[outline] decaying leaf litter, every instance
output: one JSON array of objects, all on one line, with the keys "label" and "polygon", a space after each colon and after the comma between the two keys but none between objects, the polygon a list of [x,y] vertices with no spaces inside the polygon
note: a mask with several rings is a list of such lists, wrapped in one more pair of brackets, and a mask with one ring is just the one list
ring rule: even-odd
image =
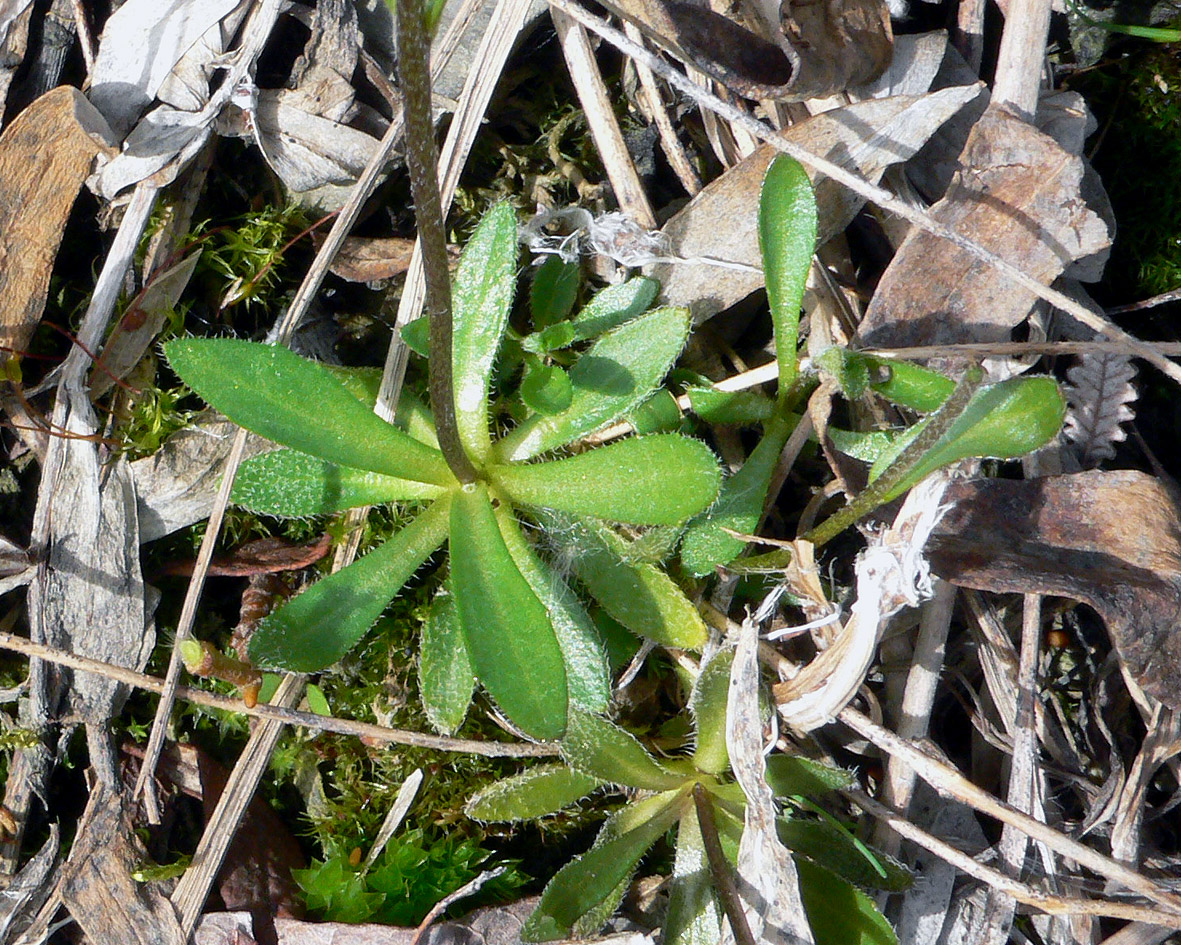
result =
[{"label": "decaying leaf litter", "polygon": [[[1089,123],[1084,102],[1040,89],[1048,5],[1010,3],[991,95],[977,80],[983,9],[963,4],[954,43],[941,33],[893,37],[883,4],[832,3],[794,11],[753,8],[744,22],[677,4],[613,3],[631,39],[566,0],[553,3],[554,22],[617,204],[632,222],[621,230],[581,234],[600,253],[610,243],[622,265],[648,265],[669,301],[690,306],[696,322],[734,333],[730,309],[762,284],[754,219],[759,186],[774,149],[799,157],[815,179],[821,240],[805,303],[812,355],[836,341],[884,349],[925,347],[953,375],[982,354],[992,378],[1028,371],[1032,361],[989,351],[1019,327],[1034,339],[1107,340],[1071,371],[1070,442],[1024,461],[1024,480],[983,479],[979,468],[926,486],[871,543],[889,569],[859,568],[851,617],[829,601],[807,550],[799,545],[785,577],[801,606],[771,616],[782,624],[816,622],[815,646],[829,657],[800,668],[800,650],[761,644],[763,660],[776,673],[782,743],[858,766],[885,763],[879,799],[847,795],[876,821],[879,846],[912,860],[925,878],[886,907],[902,941],[1009,941],[1014,920],[1046,941],[1097,941],[1124,919],[1148,941],[1181,924],[1181,902],[1168,889],[1169,853],[1154,825],[1171,805],[1148,802],[1174,781],[1176,676],[1170,633],[1178,605],[1176,514],[1168,480],[1130,471],[1078,470],[1109,457],[1132,412],[1130,356],[1179,376],[1161,354],[1109,327],[1081,284],[1099,278],[1113,225],[1101,188],[1081,154]],[[41,941],[67,912],[91,940],[179,941],[202,920],[208,894],[284,724],[273,715],[257,726],[209,817],[191,866],[168,897],[155,885],[128,886],[135,849],[133,807],[107,727],[128,691],[113,675],[65,670],[55,651],[142,671],[152,648],[154,596],[140,573],[137,546],[170,530],[210,516],[174,644],[189,636],[236,464],[255,446],[245,434],[197,432],[134,464],[109,456],[90,395],[139,361],[189,278],[176,256],[220,135],[252,140],[284,189],[323,211],[341,210],[272,338],[291,338],[373,186],[397,170],[401,107],[391,76],[392,27],[382,6],[330,2],[284,11],[277,2],[151,4],[128,0],[93,35],[84,4],[0,8],[9,57],[40,57],[32,17],[73,27],[90,78],[87,97],[52,79],[0,136],[5,299],[8,442],[35,457],[42,474],[28,546],[12,548],[7,588],[27,584],[25,617],[34,644],[18,724],[41,737],[12,754],[4,803],[15,840],[3,851],[11,884],[3,928],[15,940]],[[700,102],[702,132],[720,173],[707,185],[682,174],[691,201],[677,211],[653,205],[628,154],[593,54],[597,32],[648,73],[646,102]],[[461,7],[435,41],[436,94],[455,103],[441,158],[444,206],[450,203],[514,44],[548,28],[522,1],[501,0],[484,23],[474,2]],[[63,225],[88,173],[88,188],[123,214],[68,357],[36,390],[21,389],[20,360],[42,314]],[[57,825],[39,851],[20,852],[22,832],[39,802],[48,808],[53,769],[78,724],[85,728],[94,788],[70,855],[58,852]],[[751,763],[753,685],[749,666],[752,630],[725,577],[704,586],[716,631],[739,640],[733,681],[746,695],[731,735],[735,772],[757,811],[759,766]],[[1086,601],[1103,617],[1110,636],[1071,699],[1043,697],[1038,670],[1065,672],[1061,654],[1038,643],[1050,621],[1079,626],[1056,599]],[[845,229],[868,201],[894,254],[867,304],[855,294]],[[762,940],[808,940],[809,929],[766,908],[768,891],[795,883],[789,857],[752,878],[746,906]],[[301,17],[308,36],[303,55],[274,88],[257,87],[259,61],[284,17]],[[700,333],[690,354],[724,388],[768,380]],[[157,723],[135,789],[151,819],[156,806],[165,726]],[[396,319],[406,325],[422,307],[421,258],[412,255]],[[957,743],[930,719],[953,696],[973,706]],[[397,401],[406,352],[391,345],[378,409]],[[147,306],[148,330],[128,323],[127,289],[166,294]],[[141,260],[134,254],[156,205],[172,208]],[[1116,746],[1119,715],[1140,716],[1137,747]],[[290,677],[270,703],[298,705],[304,684]],[[824,438],[826,386],[820,386],[807,413]],[[727,461],[742,464],[743,441],[716,430]],[[948,839],[993,870],[984,874],[937,843]],[[688,168],[673,118],[660,140]],[[100,859],[88,853],[102,835],[120,838]],[[970,785],[942,754],[972,761]],[[908,809],[906,832],[880,804]],[[856,492],[855,472],[837,467],[834,475]],[[158,723],[168,719],[175,690],[162,699]],[[662,239],[640,239],[663,218]],[[965,590],[957,623],[954,586]],[[472,59],[448,69],[452,51]],[[340,546],[337,568],[357,546]],[[303,934],[286,922],[282,941]]]}]

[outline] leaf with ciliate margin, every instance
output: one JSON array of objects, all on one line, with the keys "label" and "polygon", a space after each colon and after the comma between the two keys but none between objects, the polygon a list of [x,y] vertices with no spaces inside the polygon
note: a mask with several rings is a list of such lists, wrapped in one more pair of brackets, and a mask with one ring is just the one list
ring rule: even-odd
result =
[{"label": "leaf with ciliate margin", "polygon": [[640,525],[676,524],[708,506],[716,498],[721,474],[714,453],[703,443],[674,433],[624,439],[581,454],[541,463],[494,466],[489,471],[496,483],[517,503],[555,509],[559,511]]},{"label": "leaf with ciliate margin", "polygon": [[673,789],[684,783],[684,777],[670,771],[653,758],[632,735],[600,716],[579,712],[571,712],[562,746],[563,757],[575,769],[607,782],[644,790],[665,791]]},{"label": "leaf with ciliate margin", "polygon": [[874,861],[855,841],[852,835],[825,821],[781,818],[777,822],[777,832],[782,842],[799,857],[805,857],[844,880],[862,887],[897,892],[906,890],[912,883],[912,875],[894,859],[877,851],[868,851]]},{"label": "leaf with ciliate margin", "polygon": [[475,685],[475,677],[465,638],[455,612],[454,601],[448,589],[443,588],[434,598],[422,627],[418,672],[420,693],[427,718],[434,729],[443,734],[452,734],[459,728],[471,703]]},{"label": "leaf with ciliate margin", "polygon": [[760,196],[758,231],[769,305],[773,321],[779,374],[779,396],[784,397],[796,379],[799,314],[817,237],[817,215],[816,202],[807,173],[796,160],[780,154],[772,162],[766,172]]},{"label": "leaf with ciliate margin", "polygon": [[726,743],[726,714],[733,650],[728,647],[716,652],[701,668],[689,698],[689,707],[694,719],[696,732],[693,760],[694,766],[699,770],[716,775],[724,773],[729,767],[729,755]]},{"label": "leaf with ciliate margin", "polygon": [[317,582],[264,619],[251,638],[248,651],[255,666],[304,673],[319,671],[344,657],[370,628],[405,582],[444,540],[447,533],[449,497],[444,495],[392,538],[350,566]]},{"label": "leaf with ciliate margin", "polygon": [[453,300],[452,368],[457,427],[463,447],[474,462],[481,465],[491,448],[487,402],[493,367],[511,309],[516,280],[517,228],[515,213],[510,205],[500,202],[485,215],[464,250],[454,277]]},{"label": "leaf with ciliate margin", "polygon": [[800,890],[808,922],[818,945],[845,945],[850,942],[859,945],[897,945],[897,938],[890,924],[875,906],[873,899],[851,884],[824,869],[801,859],[797,864],[800,881]]},{"label": "leaf with ciliate margin", "polygon": [[495,512],[505,544],[517,567],[547,611],[564,658],[570,706],[589,712],[606,712],[610,699],[610,675],[603,642],[595,626],[565,582],[538,558],[524,536],[507,503],[503,503]]},{"label": "leaf with ciliate margin", "polygon": [[774,795],[778,797],[805,796],[813,798],[838,790],[851,787],[856,781],[850,772],[799,756],[782,753],[775,753],[765,758],[765,778]]},{"label": "leaf with ciliate margin", "polygon": [[491,785],[478,792],[464,808],[468,816],[484,822],[513,822],[531,820],[556,812],[573,804],[603,785],[602,780],[577,771],[564,764],[537,766]]},{"label": "leaf with ciliate margin", "polygon": [[529,417],[497,443],[495,453],[501,462],[518,462],[532,458],[543,452],[562,447],[620,418],[648,397],[658,386],[682,350],[689,332],[689,315],[686,309],[661,308],[634,319],[600,338],[578,360],[569,371],[574,393],[570,406],[559,414]]},{"label": "leaf with ciliate margin", "polygon": [[679,821],[673,873],[663,940],[667,945],[716,945],[720,939],[720,916],[713,890],[713,884],[695,810],[689,809]]},{"label": "leaf with ciliate margin", "polygon": [[643,314],[655,300],[659,291],[659,283],[655,279],[639,276],[617,285],[608,286],[595,295],[593,299],[574,316],[570,323],[574,329],[573,342],[589,340],[615,328]]},{"label": "leaf with ciliate margin", "polygon": [[275,442],[337,464],[400,478],[445,485],[455,481],[441,454],[388,423],[366,408],[329,370],[282,347],[228,339],[184,338],[165,343],[164,349],[171,366],[188,386],[237,424]]},{"label": "leaf with ciliate margin", "polygon": [[450,533],[451,586],[460,623],[478,679],[511,721],[532,737],[543,739],[559,738],[566,729],[568,690],[564,658],[547,611],[518,568],[505,543],[486,485],[478,483],[457,490],[452,501]]},{"label": "leaf with ciliate margin", "polygon": [[379,505],[396,501],[422,501],[437,497],[443,490],[439,486],[381,475],[377,473],[340,466],[294,450],[280,449],[244,461],[233,483],[231,498],[233,503],[257,513],[283,517],[301,517],[331,513],[368,505]]},{"label": "leaf with ciliate margin", "polygon": [[628,805],[624,810],[635,815],[636,827],[622,833],[613,828],[618,815],[607,822],[591,850],[564,866],[547,885],[536,909],[526,922],[521,932],[522,941],[539,942],[574,937],[587,937],[598,930],[618,905],[636,865],[651,845],[663,835],[682,814],[686,805],[684,791],[669,792]]},{"label": "leaf with ciliate margin", "polygon": [[687,528],[681,547],[681,560],[692,575],[701,576],[712,574],[715,567],[729,563],[746,549],[747,542],[729,533],[754,534],[761,519],[768,489],[782,450],[792,429],[788,420],[777,418],[768,424],[763,438],[739,470],[722,484],[718,501],[711,508],[694,519]]},{"label": "leaf with ciliate margin", "polygon": [[635,634],[662,645],[700,651],[708,639],[708,631],[697,609],[675,582],[657,566],[629,555],[629,543],[606,525],[593,519],[573,519],[553,513],[542,513],[542,520],[549,525],[552,533],[565,539],[573,549],[572,561],[575,574],[588,591],[610,616]]},{"label": "leaf with ciliate margin", "polygon": [[[936,469],[967,457],[1016,458],[1046,445],[1060,430],[1066,409],[1065,401],[1054,378],[1045,377],[1014,377],[977,391],[961,414],[904,480],[882,500],[887,501],[901,494]],[[922,430],[927,420],[911,428],[876,460],[870,474],[871,481],[883,472]]]}]

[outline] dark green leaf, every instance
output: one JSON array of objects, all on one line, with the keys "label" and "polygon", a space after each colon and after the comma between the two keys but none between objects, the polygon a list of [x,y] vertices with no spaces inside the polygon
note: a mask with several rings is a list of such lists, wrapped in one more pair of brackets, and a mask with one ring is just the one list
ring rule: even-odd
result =
[{"label": "dark green leaf", "polygon": [[185,338],[167,342],[164,349],[171,365],[184,382],[234,422],[273,441],[339,465],[371,471],[398,478],[448,485],[455,481],[441,454],[380,419],[322,366],[299,356],[282,347],[227,339]]},{"label": "dark green leaf", "polygon": [[403,341],[412,351],[424,358],[429,358],[429,331],[430,321],[429,316],[423,315],[409,322],[399,330]]},{"label": "dark green leaf", "polygon": [[499,203],[484,216],[464,251],[454,277],[453,306],[452,368],[457,425],[462,445],[474,462],[481,464],[491,450],[487,401],[493,367],[511,309],[516,280],[517,234],[515,213],[508,203]]},{"label": "dark green leaf", "polygon": [[569,376],[564,369],[556,365],[540,363],[528,364],[520,386],[520,395],[522,400],[530,409],[539,414],[548,415],[556,414],[568,408],[572,400],[573,390]]},{"label": "dark green leaf", "polygon": [[457,611],[477,676],[508,717],[526,733],[540,739],[558,738],[565,732],[568,696],[564,658],[546,609],[521,573],[506,546],[485,484],[477,483],[458,490],[452,503],[450,536],[451,584]]},{"label": "dark green leaf", "polygon": [[568,346],[576,340],[574,327],[568,322],[561,322],[526,336],[521,341],[522,350],[538,354],[545,354]]},{"label": "dark green leaf", "polygon": [[556,255],[548,255],[540,266],[535,269],[530,298],[533,326],[535,330],[541,330],[565,320],[571,313],[576,300],[580,279],[580,268],[577,263],[564,261]]},{"label": "dark green leaf", "polygon": [[281,449],[246,460],[241,466],[233,484],[231,501],[256,513],[285,517],[302,517],[336,512],[356,507],[408,500],[422,501],[436,497],[443,491],[439,486],[397,478],[341,466],[289,449]]},{"label": "dark green leaf", "polygon": [[863,887],[897,892],[909,888],[912,882],[910,873],[895,860],[876,851],[859,849],[852,836],[833,825],[822,821],[790,820],[780,818],[777,824],[777,832],[783,844],[800,856],[805,857],[847,881]]},{"label": "dark green leaf", "polygon": [[582,355],[569,372],[573,388],[573,397],[570,407],[555,416],[532,416],[508,433],[496,446],[496,454],[502,462],[518,462],[532,458],[543,452],[562,447],[620,418],[649,396],[656,388],[683,348],[689,329],[689,315],[686,309],[665,308],[656,310],[633,320],[599,339]]},{"label": "dark green leaf", "polygon": [[572,767],[602,781],[645,790],[662,791],[674,789],[683,784],[685,779],[667,769],[654,759],[632,735],[602,717],[582,712],[571,712],[565,736],[562,741],[563,756]]},{"label": "dark green leaf", "polygon": [[681,409],[676,397],[669,390],[663,389],[658,391],[637,406],[627,417],[638,436],[661,432],[673,432],[680,428],[683,417]]},{"label": "dark green leaf", "polygon": [[797,860],[796,865],[800,882],[800,890],[806,914],[817,945],[897,945],[897,939],[890,925],[877,909],[872,899],[855,887],[827,871],[804,860]]},{"label": "dark green leaf", "polygon": [[798,321],[807,277],[816,243],[817,221],[816,203],[807,174],[798,161],[780,154],[772,162],[765,175],[759,206],[759,239],[763,262],[767,294],[773,322],[779,371],[779,396],[784,397],[796,379]]},{"label": "dark green leaf", "polygon": [[264,619],[250,640],[249,651],[255,666],[307,673],[319,671],[341,659],[369,629],[401,587],[446,537],[449,499],[445,495],[387,542],[346,568],[317,582]]},{"label": "dark green leaf", "polygon": [[475,677],[465,638],[455,612],[454,601],[448,589],[444,588],[434,597],[422,629],[419,663],[419,687],[427,719],[435,730],[445,734],[453,734],[463,721],[473,696]]},{"label": "dark green leaf", "polygon": [[687,390],[692,411],[708,423],[717,424],[750,425],[768,420],[774,411],[774,401],[758,390],[722,391],[708,387],[692,387]]},{"label": "dark green leaf", "polygon": [[715,456],[702,442],[672,434],[625,439],[584,453],[546,462],[491,467],[490,472],[496,482],[515,502],[634,524],[674,524],[705,508],[716,498],[720,473]]},{"label": "dark green leaf", "polygon": [[853,785],[855,780],[849,772],[796,755],[776,753],[766,757],[766,780],[776,797],[789,797],[793,796],[816,797]]},{"label": "dark green leaf", "polygon": [[577,771],[564,764],[538,766],[493,784],[477,793],[465,807],[467,815],[477,820],[489,822],[510,822],[532,820],[560,810],[571,805],[603,785],[601,780]]}]

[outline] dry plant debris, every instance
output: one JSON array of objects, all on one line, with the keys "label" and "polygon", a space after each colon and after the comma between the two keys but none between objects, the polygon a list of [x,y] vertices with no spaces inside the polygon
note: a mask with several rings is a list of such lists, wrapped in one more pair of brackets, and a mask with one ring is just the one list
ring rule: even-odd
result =
[{"label": "dry plant debris", "polygon": [[[733,471],[756,456],[738,427],[765,421],[774,401],[755,389],[779,376],[752,294],[781,276],[764,272],[758,208],[765,172],[780,151],[800,159],[815,189],[819,234],[800,319],[814,389],[798,388],[796,430],[766,463],[770,488],[757,533],[787,552],[736,559],[700,581],[659,569],[677,539],[659,528],[598,535],[642,576],[636,594],[691,596],[710,624],[705,656],[649,644],[621,655],[613,710],[657,747],[688,751],[684,730],[644,728],[697,675],[718,647],[734,647],[722,750],[742,813],[726,909],[706,908],[676,942],[822,942],[824,923],[807,921],[798,866],[811,858],[783,844],[764,748],[859,770],[861,781],[823,804],[823,817],[839,819],[915,872],[913,886],[879,900],[901,943],[1162,941],[1181,927],[1177,845],[1167,821],[1181,792],[1180,526],[1171,455],[1148,476],[1125,437],[1137,420],[1136,356],[1178,383],[1178,367],[1107,320],[1076,280],[1099,282],[1112,238],[1111,209],[1085,154],[1088,111],[1078,96],[1041,87],[1072,53],[1045,45],[1051,6],[1042,0],[1007,3],[989,101],[979,75],[984,6],[959,2],[956,32],[895,36],[889,8],[878,0],[754,3],[726,12],[668,0],[610,0],[611,25],[570,0],[552,0],[553,21],[572,88],[604,167],[565,167],[578,208],[546,207],[541,219],[601,227],[595,241],[545,229],[543,236],[602,276],[643,265],[669,305],[688,306],[699,329],[682,365],[687,393],[660,401],[668,415],[711,441]],[[405,744],[433,751],[525,758],[557,754],[559,748],[477,728],[465,739],[398,729],[400,651],[369,722],[298,710],[306,680],[288,675],[260,706],[179,687],[179,649],[217,624],[198,607],[205,579],[309,568],[335,545],[333,571],[346,565],[363,541],[364,513],[213,554],[224,530],[259,536],[225,508],[239,463],[271,446],[207,413],[134,463],[112,448],[112,435],[137,403],[141,424],[164,422],[145,399],[165,376],[153,353],[161,335],[229,331],[288,344],[313,304],[382,287],[381,311],[401,330],[421,314],[426,282],[405,188],[392,13],[382,4],[332,0],[126,0],[108,14],[90,2],[0,3],[0,373],[6,520],[0,520],[0,646],[27,658],[3,693],[4,785],[0,941],[49,942],[65,921],[89,942],[278,941],[519,942],[536,899],[438,923],[445,895],[416,931],[299,920],[289,869],[303,859],[290,829],[256,793],[285,731],[334,732],[297,750],[323,754],[303,775],[305,806],[325,804],[324,772]],[[929,478],[834,543],[806,540],[838,494],[855,503],[886,433],[927,408],[876,393],[909,376],[892,348],[943,367],[966,402],[982,358],[990,381],[1024,373],[1059,340],[1107,339],[1072,365],[1040,364],[1066,379],[1066,434],[1019,468],[968,459]],[[513,149],[540,75],[514,87],[550,26],[522,0],[450,0],[433,43],[434,107],[451,115],[439,167],[444,214],[459,194],[458,229],[468,229],[491,184],[467,167],[474,148],[526,165]],[[206,261],[230,244],[192,230],[198,213],[275,197],[336,217],[298,289],[270,297],[252,323],[240,287],[211,293]],[[202,802],[193,863],[176,882],[140,884],[141,831],[158,828],[185,789]],[[252,717],[229,773],[194,746],[162,747],[193,719],[176,702]],[[388,419],[402,395],[407,355],[398,329],[368,344],[366,400]],[[194,565],[143,570],[142,555],[208,517]],[[520,356],[557,385],[566,366],[556,318]],[[131,692],[159,694],[135,787],[112,729],[144,736],[148,721]],[[77,728],[85,729],[87,779],[66,804],[56,794]],[[698,859],[678,848],[673,874],[705,870],[709,814],[697,808]],[[659,907],[644,925],[615,924],[608,941],[655,942],[662,920]],[[149,586],[177,570],[193,575],[181,605]],[[658,429],[637,410],[596,440]],[[684,189],[644,164],[657,138]],[[828,356],[843,347],[876,349],[872,360]],[[317,685],[306,694],[313,710],[335,712]],[[648,759],[662,777],[686,759]],[[114,234],[80,252],[83,232]],[[214,918],[213,888],[234,917]],[[613,201],[631,220],[604,217]],[[634,125],[656,128],[644,146]]]}]

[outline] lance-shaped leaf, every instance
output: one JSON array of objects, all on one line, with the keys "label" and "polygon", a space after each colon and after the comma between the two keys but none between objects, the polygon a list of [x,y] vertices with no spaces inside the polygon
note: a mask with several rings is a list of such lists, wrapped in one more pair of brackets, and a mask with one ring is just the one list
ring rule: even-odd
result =
[{"label": "lance-shaped leaf", "polygon": [[777,416],[767,427],[763,438],[740,469],[723,483],[717,503],[689,524],[682,543],[681,558],[687,569],[696,576],[709,575],[716,566],[729,563],[745,549],[746,541],[733,535],[730,531],[748,535],[754,533],[762,514],[768,488],[782,450],[791,430],[790,422]]},{"label": "lance-shaped leaf", "polygon": [[733,658],[733,648],[725,648],[717,651],[709,661],[703,664],[690,694],[689,707],[694,719],[696,732],[693,760],[694,765],[698,770],[717,775],[725,772],[729,766],[729,755],[726,743],[726,712],[730,682],[730,675]]},{"label": "lance-shaped leaf", "polygon": [[574,332],[573,341],[585,341],[611,330],[637,317],[646,311],[655,299],[659,290],[659,283],[655,279],[639,276],[620,284],[604,288],[585,306],[575,315],[571,322]]},{"label": "lance-shaped leaf", "polygon": [[612,913],[623,893],[625,885],[644,853],[678,819],[685,807],[685,792],[679,791],[665,793],[628,806],[625,810],[642,815],[638,827],[619,834],[612,829],[612,821],[608,821],[592,849],[560,870],[546,887],[537,908],[521,930],[522,941],[538,942],[592,935]]},{"label": "lance-shaped leaf", "polygon": [[525,538],[507,503],[502,503],[496,511],[502,537],[517,567],[547,611],[565,660],[570,706],[589,712],[605,712],[610,699],[610,676],[602,640],[597,630],[576,597],[563,580],[538,558]]},{"label": "lance-shaped leaf", "polygon": [[298,356],[284,347],[227,339],[184,338],[172,341],[163,346],[171,366],[186,384],[236,424],[278,443],[337,464],[400,478],[445,485],[455,482],[441,454],[374,415],[332,373],[317,363]]},{"label": "lance-shaped leaf", "polygon": [[782,842],[798,856],[805,857],[847,881],[863,887],[893,891],[903,891],[912,884],[912,875],[893,858],[867,848],[850,833],[829,822],[780,818],[777,824],[777,832]]},{"label": "lance-shaped leaf", "polygon": [[776,797],[800,796],[815,797],[852,786],[855,780],[849,772],[799,756],[782,753],[775,753],[766,758],[766,780]]},{"label": "lance-shaped leaf", "polygon": [[515,502],[622,522],[645,525],[676,524],[708,506],[716,497],[721,475],[714,454],[702,442],[670,433],[626,439],[577,455],[546,462],[491,467],[490,473],[496,482]]},{"label": "lance-shaped leaf", "polygon": [[234,482],[231,497],[234,503],[257,513],[285,517],[300,517],[331,513],[362,506],[409,500],[421,501],[437,497],[443,490],[438,486],[337,465],[295,450],[281,449],[246,460],[241,466]]},{"label": "lance-shaped leaf", "polygon": [[768,167],[760,196],[759,219],[759,239],[768,299],[773,322],[779,373],[779,396],[785,396],[795,381],[800,307],[816,242],[817,224],[816,203],[807,173],[796,160],[780,154]]},{"label": "lance-shaped leaf", "polygon": [[[898,485],[886,497],[884,501],[901,494],[934,470],[967,457],[1014,458],[1044,446],[1059,432],[1067,406],[1055,381],[1048,377],[1015,377],[978,390],[947,431]],[[902,436],[875,462],[870,474],[871,481],[883,472],[928,423],[929,419],[914,426]]]},{"label": "lance-shaped leaf", "polygon": [[575,303],[580,280],[580,268],[577,263],[564,261],[559,256],[549,255],[534,272],[530,295],[530,306],[534,330],[541,330],[561,322],[569,316]]},{"label": "lance-shaped leaf", "polygon": [[649,396],[657,387],[683,348],[689,329],[689,315],[686,309],[662,308],[635,319],[599,339],[579,359],[569,371],[573,394],[570,407],[556,414],[531,416],[497,443],[495,453],[502,462],[518,462],[566,445],[620,418]]},{"label": "lance-shaped leaf", "polygon": [[800,891],[808,922],[818,943],[858,943],[862,945],[897,945],[897,938],[889,923],[876,907],[873,900],[854,886],[822,868],[801,860],[796,864],[800,880]]},{"label": "lance-shaped leaf", "polygon": [[542,519],[552,524],[551,532],[562,536],[572,546],[574,571],[579,580],[610,616],[634,633],[662,645],[700,651],[708,638],[708,631],[697,609],[663,570],[644,560],[637,560],[629,554],[629,543],[604,524],[590,519],[576,521],[547,513]]},{"label": "lance-shaped leaf", "polygon": [[560,810],[572,804],[603,785],[603,781],[562,764],[538,766],[493,784],[477,793],[464,808],[469,817],[485,822],[510,822],[532,820]]},{"label": "lance-shaped leaf", "polygon": [[505,543],[485,484],[476,483],[456,491],[452,504],[450,536],[451,582],[455,605],[477,676],[508,717],[528,735],[544,739],[561,737],[566,727],[568,692],[564,658],[546,609],[517,567]]},{"label": "lance-shaped leaf", "polygon": [[452,367],[457,426],[462,445],[474,462],[480,464],[488,455],[491,445],[488,423],[487,400],[493,367],[511,308],[516,278],[517,236],[515,215],[510,205],[502,203],[493,207],[483,218],[464,250],[454,278],[453,305]]},{"label": "lance-shaped leaf", "polygon": [[679,822],[676,849],[667,916],[664,928],[664,942],[668,945],[716,945],[720,940],[720,917],[713,891],[713,883],[695,810],[689,809]]},{"label": "lance-shaped leaf", "polygon": [[251,658],[256,666],[306,673],[321,670],[343,657],[365,634],[401,587],[447,536],[449,498],[446,494],[393,537],[354,564],[317,582],[263,620],[248,644]]},{"label": "lance-shaped leaf", "polygon": [[670,771],[654,759],[632,735],[600,716],[579,712],[572,712],[568,721],[567,731],[562,743],[563,756],[571,766],[589,775],[607,782],[645,790],[662,791],[674,789],[683,784],[686,778]]},{"label": "lance-shaped leaf", "polygon": [[419,660],[419,687],[427,719],[436,731],[451,735],[459,728],[471,703],[475,684],[475,677],[465,638],[456,615],[453,598],[447,589],[442,589],[432,602],[422,629]]}]

